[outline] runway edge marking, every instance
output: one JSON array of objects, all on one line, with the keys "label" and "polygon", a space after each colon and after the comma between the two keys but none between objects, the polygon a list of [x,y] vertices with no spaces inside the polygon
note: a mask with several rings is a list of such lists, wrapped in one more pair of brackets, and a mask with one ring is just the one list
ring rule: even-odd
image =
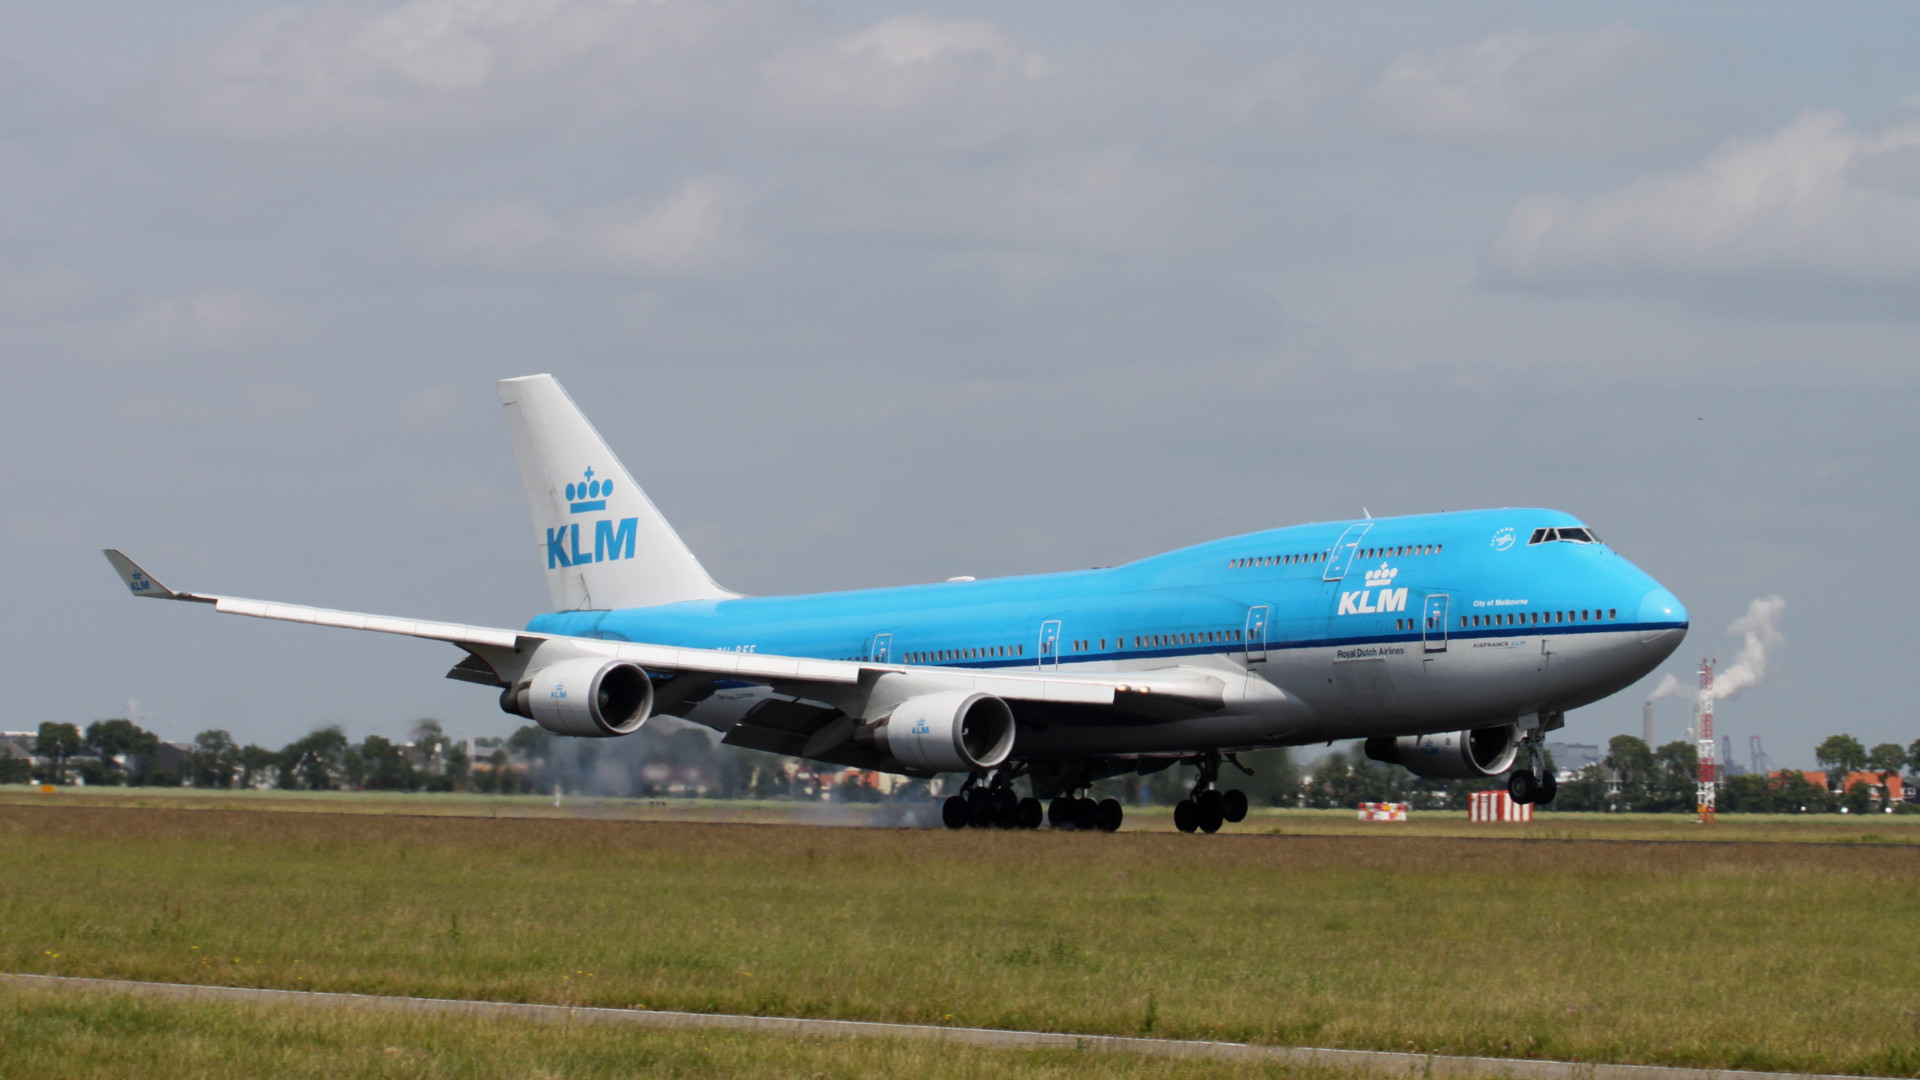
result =
[{"label": "runway edge marking", "polygon": [[911,1039],[1002,1049],[1062,1049],[1130,1054],[1163,1058],[1193,1057],[1327,1067],[1384,1074],[1509,1077],[1515,1080],[1885,1080],[1848,1074],[1789,1073],[1422,1054],[976,1028],[891,1023],[591,1007],[269,989],[26,974],[0,973],[0,986],[122,994],[161,998],[284,1004],[521,1019],[549,1023],[621,1024],[656,1029],[722,1029],[811,1036]]}]

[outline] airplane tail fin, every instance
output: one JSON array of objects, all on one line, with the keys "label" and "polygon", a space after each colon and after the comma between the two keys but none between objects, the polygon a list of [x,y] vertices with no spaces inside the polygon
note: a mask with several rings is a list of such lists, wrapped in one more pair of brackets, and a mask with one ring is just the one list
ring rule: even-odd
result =
[{"label": "airplane tail fin", "polygon": [[545,374],[501,380],[498,385],[533,519],[538,557],[545,563],[549,588],[556,610],[613,609],[735,596],[716,585],[555,378]]}]

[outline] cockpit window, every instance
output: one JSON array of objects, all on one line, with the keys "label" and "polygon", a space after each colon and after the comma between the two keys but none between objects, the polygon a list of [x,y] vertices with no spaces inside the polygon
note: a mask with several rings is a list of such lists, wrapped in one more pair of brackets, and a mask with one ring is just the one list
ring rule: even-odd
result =
[{"label": "cockpit window", "polygon": [[1560,541],[1578,543],[1599,543],[1600,539],[1593,530],[1583,527],[1537,528],[1529,539],[1529,544],[1536,544]]}]

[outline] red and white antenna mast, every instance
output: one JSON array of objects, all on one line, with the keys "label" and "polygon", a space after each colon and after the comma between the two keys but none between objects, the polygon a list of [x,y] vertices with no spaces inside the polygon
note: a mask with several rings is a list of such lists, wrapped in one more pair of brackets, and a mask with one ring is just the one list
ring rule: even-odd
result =
[{"label": "red and white antenna mast", "polygon": [[1712,824],[1715,813],[1715,798],[1718,776],[1716,757],[1716,742],[1713,730],[1714,706],[1713,680],[1715,660],[1704,660],[1699,670],[1700,685],[1696,731],[1699,770],[1698,779],[1697,809],[1702,823]]}]

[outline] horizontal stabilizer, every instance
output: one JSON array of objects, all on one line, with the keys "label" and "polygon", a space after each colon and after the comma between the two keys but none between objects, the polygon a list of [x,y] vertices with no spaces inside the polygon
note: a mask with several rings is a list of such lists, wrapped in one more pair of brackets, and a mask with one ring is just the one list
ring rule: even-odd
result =
[{"label": "horizontal stabilizer", "polygon": [[104,554],[134,596],[139,597],[213,603],[211,598],[176,592],[168,588],[148,574],[137,564],[116,549],[104,549]]}]

